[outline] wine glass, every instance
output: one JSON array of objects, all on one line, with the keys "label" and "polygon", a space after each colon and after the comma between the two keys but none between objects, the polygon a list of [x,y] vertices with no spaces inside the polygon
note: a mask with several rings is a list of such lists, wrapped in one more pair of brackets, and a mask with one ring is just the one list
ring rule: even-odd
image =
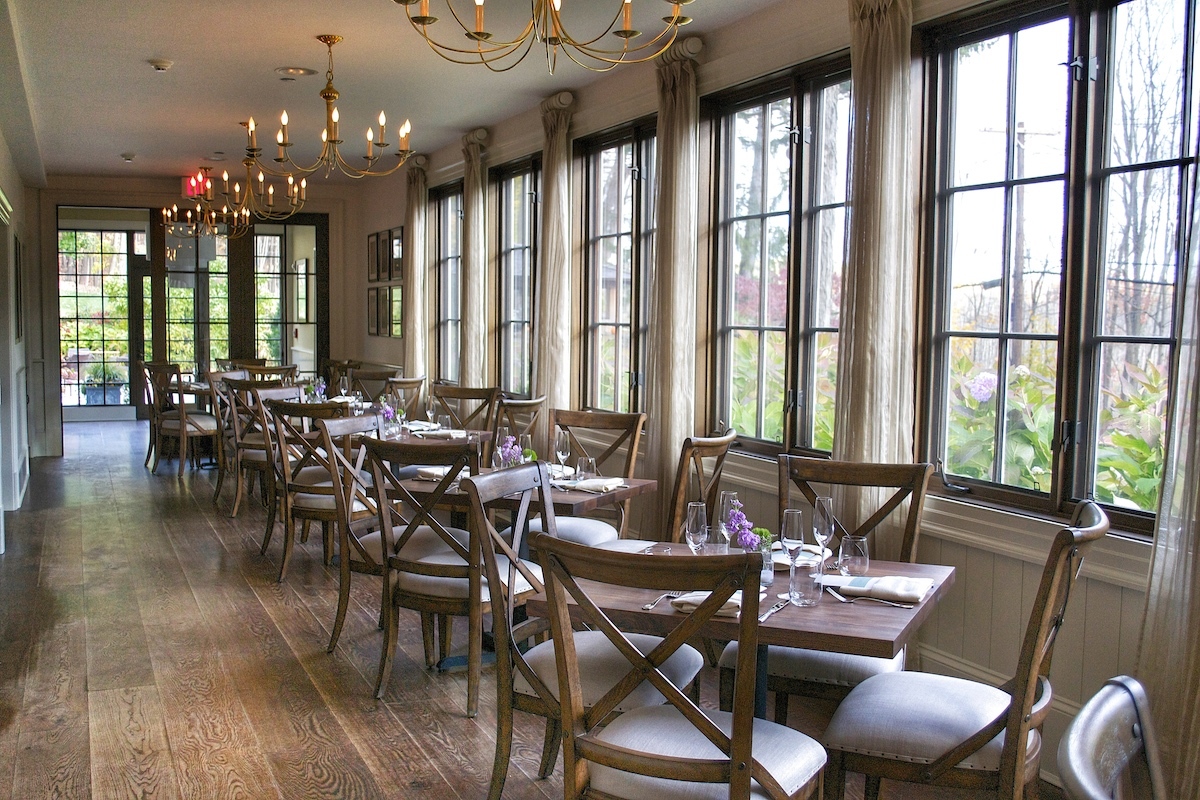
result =
[{"label": "wine glass", "polygon": [[834,530],[834,518],[832,510],[832,498],[828,496],[817,496],[814,508],[814,517],[813,524],[814,536],[820,549],[820,560],[821,573],[825,568],[825,550],[832,537]]},{"label": "wine glass", "polygon": [[556,456],[559,463],[561,476],[566,478],[566,462],[570,455],[571,449],[569,433],[565,430],[560,428],[555,432],[554,447]]},{"label": "wine glass", "polygon": [[803,509],[789,509],[784,509],[780,537],[780,542],[789,559],[789,576],[788,593],[779,595],[781,599],[787,599],[795,604],[799,605],[796,581],[796,572],[797,560],[803,551],[804,541],[804,532],[807,526],[804,519],[805,513]]},{"label": "wine glass", "polygon": [[519,445],[521,452],[521,457],[522,463],[528,463],[534,460],[532,456],[534,452],[532,445],[532,436],[528,433],[522,433],[519,437]]},{"label": "wine glass", "polygon": [[694,554],[699,552],[707,541],[708,537],[707,512],[705,503],[700,501],[693,501],[688,503],[687,514],[685,521],[685,538],[688,545]]},{"label": "wine glass", "polygon": [[727,549],[730,542],[731,536],[731,531],[729,525],[729,516],[736,508],[735,504],[738,502],[738,497],[737,492],[725,490],[721,492],[718,506],[719,512],[718,522],[716,526],[718,530],[720,540],[718,544],[723,542]]},{"label": "wine glass", "polygon": [[339,396],[344,397],[349,395],[350,382],[348,376],[342,375],[339,379],[338,385],[339,389]]},{"label": "wine glass", "polygon": [[431,427],[434,420],[435,414],[435,408],[431,400],[426,405],[425,410],[425,414],[429,423]]}]

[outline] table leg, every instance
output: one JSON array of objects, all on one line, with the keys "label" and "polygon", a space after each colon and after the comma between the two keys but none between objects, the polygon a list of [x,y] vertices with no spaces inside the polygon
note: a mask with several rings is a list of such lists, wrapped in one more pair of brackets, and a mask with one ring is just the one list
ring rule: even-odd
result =
[{"label": "table leg", "polygon": [[757,647],[755,686],[755,703],[754,714],[756,718],[766,719],[768,671],[768,646],[760,643]]}]

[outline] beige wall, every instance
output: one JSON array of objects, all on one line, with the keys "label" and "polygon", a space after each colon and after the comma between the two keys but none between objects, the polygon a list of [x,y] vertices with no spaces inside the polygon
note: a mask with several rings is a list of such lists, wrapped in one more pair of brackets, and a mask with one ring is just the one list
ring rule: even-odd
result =
[{"label": "beige wall", "polygon": [[[0,134],[0,510],[16,509],[24,497],[29,474],[27,418],[25,412],[26,383],[28,379],[25,343],[28,337],[19,342],[16,338],[16,281],[14,237],[26,243],[24,190],[7,144]],[[0,517],[0,552],[4,551],[4,526]],[[26,257],[23,273],[28,273],[30,263]],[[25,328],[30,328],[30,320],[26,319]],[[27,296],[27,290],[22,285],[22,294]]]}]

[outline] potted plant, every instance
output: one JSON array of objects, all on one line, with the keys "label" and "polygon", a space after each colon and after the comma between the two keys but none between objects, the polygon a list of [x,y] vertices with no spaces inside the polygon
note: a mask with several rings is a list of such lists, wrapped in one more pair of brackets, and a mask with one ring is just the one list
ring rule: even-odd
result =
[{"label": "potted plant", "polygon": [[102,361],[90,364],[87,369],[85,384],[85,396],[87,405],[122,405],[122,389],[127,383],[128,377],[126,367]]}]

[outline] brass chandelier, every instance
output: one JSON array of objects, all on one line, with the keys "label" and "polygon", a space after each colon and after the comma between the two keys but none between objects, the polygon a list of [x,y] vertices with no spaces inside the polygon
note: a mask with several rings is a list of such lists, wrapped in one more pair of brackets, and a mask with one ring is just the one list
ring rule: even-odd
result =
[{"label": "brass chandelier", "polygon": [[259,184],[265,175],[287,179],[289,187],[296,185],[297,179],[301,179],[299,193],[303,195],[303,177],[323,169],[327,177],[336,169],[351,178],[358,178],[389,175],[397,171],[410,157],[409,143],[410,123],[406,120],[397,132],[399,140],[394,163],[390,167],[383,163],[387,148],[392,145],[386,141],[386,115],[381,111],[378,118],[378,140],[371,126],[366,131],[365,167],[355,167],[341,154],[339,146],[345,142],[340,137],[340,115],[335,103],[340,96],[333,84],[333,63],[332,48],[344,38],[331,33],[315,37],[328,48],[327,84],[320,94],[326,104],[326,126],[321,135],[322,147],[316,161],[309,165],[298,165],[287,152],[293,143],[289,140],[288,115],[285,109],[280,116],[280,126],[275,136],[277,152],[272,164],[261,160],[263,151],[258,147],[256,122],[252,117],[246,124],[248,138],[244,162],[250,176],[255,169],[260,173]]},{"label": "brass chandelier", "polygon": [[187,179],[184,192],[187,203],[181,210],[178,203],[162,210],[162,220],[168,234],[177,238],[191,238],[202,236],[224,235],[231,239],[240,237],[248,231],[253,221],[282,221],[301,210],[307,198],[307,182],[304,178],[297,184],[291,176],[276,196],[275,186],[267,181],[265,175],[260,171],[255,182],[252,175],[253,164],[248,159],[243,161],[246,169],[245,189],[239,181],[234,182],[231,191],[229,173],[223,171],[219,190],[210,174],[210,168],[203,167]]},{"label": "brass chandelier", "polygon": [[[554,72],[560,52],[572,62],[590,71],[607,72],[619,64],[648,61],[658,56],[674,43],[679,27],[692,21],[681,14],[681,6],[693,0],[666,0],[671,6],[671,14],[662,18],[664,26],[658,34],[638,44],[633,43],[643,33],[633,28],[632,0],[621,0],[616,15],[602,32],[578,39],[568,31],[561,17],[562,0],[530,0],[530,20],[514,39],[501,39],[485,29],[484,0],[474,0],[474,26],[469,25],[470,16],[455,9],[455,0],[444,0],[446,9],[469,44],[457,46],[433,40],[431,30],[439,18],[430,15],[430,0],[393,0],[404,7],[413,28],[439,56],[458,64],[481,64],[495,72],[503,72],[513,68],[527,57],[535,41],[544,44],[548,70]],[[606,47],[597,43],[610,34],[620,40],[620,47]],[[449,26],[449,36],[455,36],[455,26]],[[413,7],[419,4],[418,14],[413,15]],[[586,0],[594,4],[600,0]]]}]

